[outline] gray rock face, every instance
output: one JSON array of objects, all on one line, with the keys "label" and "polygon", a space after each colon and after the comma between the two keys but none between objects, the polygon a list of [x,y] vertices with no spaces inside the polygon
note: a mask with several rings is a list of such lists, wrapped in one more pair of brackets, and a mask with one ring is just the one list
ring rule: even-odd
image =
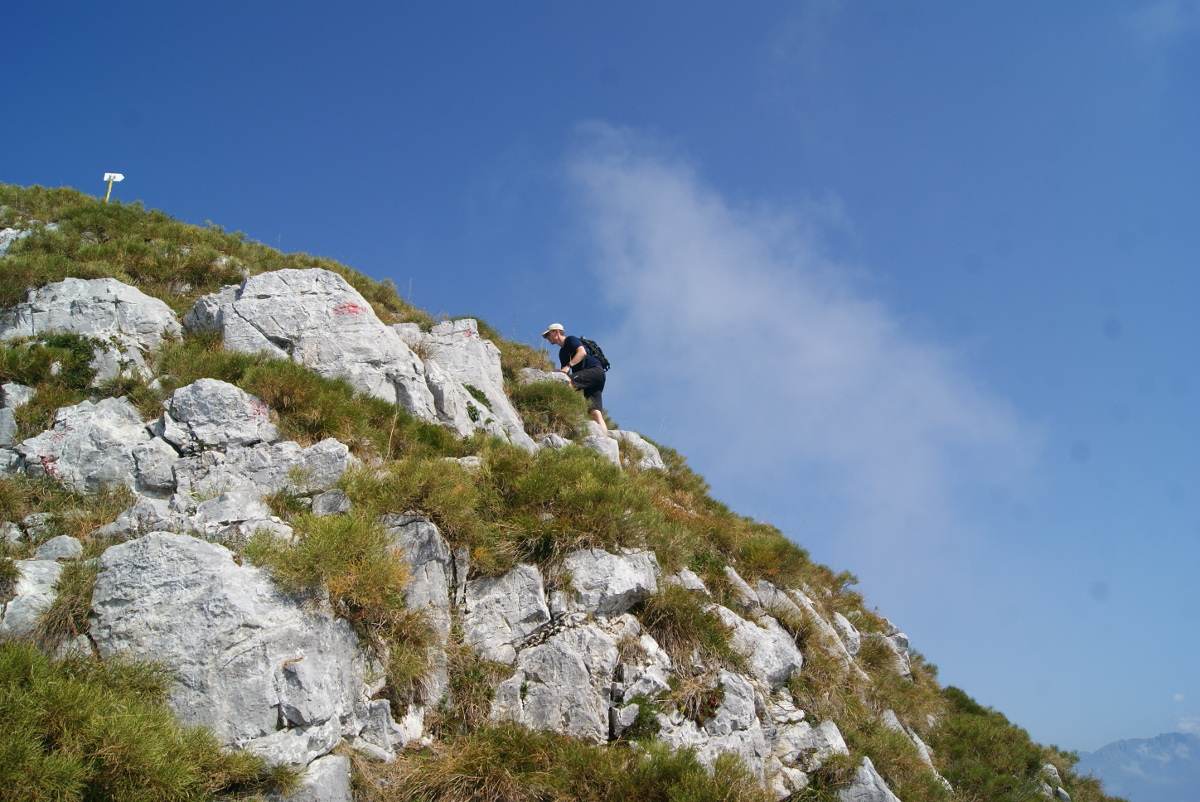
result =
[{"label": "gray rock face", "polygon": [[328,755],[311,762],[301,778],[301,787],[289,795],[283,796],[274,795],[268,798],[273,802],[352,802],[353,796],[351,789],[351,766],[350,759],[343,755]]},{"label": "gray rock face", "polygon": [[367,301],[341,276],[330,271],[286,269],[247,277],[240,286],[225,287],[221,292],[201,298],[183,320],[185,331],[220,331],[226,349],[249,353],[263,352],[278,358],[290,358],[329,378],[344,378],[359,391],[405,407],[424,420],[439,421],[432,393],[425,382],[422,363],[397,333],[378,319]]},{"label": "gray rock face", "polygon": [[232,446],[224,452],[208,451],[178,460],[173,467],[177,488],[171,504],[175,510],[192,513],[199,502],[236,490],[255,491],[265,495],[280,491],[303,492],[330,487],[338,481],[344,472],[357,463],[357,459],[350,455],[348,447],[331,438],[304,449],[292,441],[246,447]]},{"label": "gray rock face", "polygon": [[15,242],[30,235],[32,231],[7,227],[0,230],[0,258],[6,256],[11,245]]},{"label": "gray rock face", "polygon": [[847,652],[851,655],[856,655],[861,647],[861,635],[853,624],[844,616],[841,613],[835,612],[833,618],[833,625],[836,629],[844,645]]},{"label": "gray rock face", "polygon": [[26,473],[31,476],[52,476],[78,492],[93,492],[108,484],[121,484],[134,490],[139,490],[135,447],[152,439],[136,409],[124,398],[106,398],[94,404],[88,401],[58,410],[52,429],[18,444],[15,449],[24,460]]},{"label": "gray rock face", "polygon": [[228,383],[216,379],[203,378],[176,390],[164,405],[166,409],[163,419],[163,437],[185,455],[194,454],[206,449],[224,450],[231,446],[250,446],[260,443],[270,443],[278,439],[278,429],[270,421],[270,410],[261,400]]},{"label": "gray rock face", "polygon": [[332,489],[312,498],[312,514],[318,517],[345,514],[351,510],[351,502],[345,492],[339,489]]},{"label": "gray rock face", "polygon": [[615,640],[597,626],[580,622],[579,626],[569,626],[549,637],[544,643],[524,649],[519,654],[514,674],[497,688],[492,710],[492,719],[514,721],[535,730],[551,730],[599,743],[607,741],[609,736],[610,685],[619,658]]},{"label": "gray rock face", "polygon": [[465,586],[464,639],[483,658],[502,663],[513,664],[516,659],[516,644],[550,621],[550,613],[546,601],[540,572],[532,565],[520,565],[503,575],[467,581]]},{"label": "gray rock face", "polygon": [[838,789],[838,796],[841,802],[900,802],[899,798],[893,794],[875,768],[869,758],[865,757],[857,769],[849,787]]},{"label": "gray rock face", "polygon": [[19,560],[15,562],[20,577],[14,590],[16,595],[0,611],[0,635],[22,636],[30,634],[36,624],[38,616],[54,601],[56,595],[53,589],[61,574],[62,565],[55,560]]},{"label": "gray rock face", "polygon": [[695,749],[697,758],[704,765],[711,766],[722,753],[733,753],[741,757],[750,771],[762,777],[768,752],[766,737],[761,723],[756,714],[756,696],[753,686],[741,675],[722,670],[717,681],[723,692],[724,699],[712,717],[702,726],[678,713],[656,715],[661,727],[659,737],[675,749],[690,747]]},{"label": "gray rock face", "polygon": [[161,343],[164,338],[179,336],[181,328],[173,312],[164,302],[146,295],[136,288],[110,278],[86,280],[69,278],[29,292],[27,301],[0,315],[0,340],[56,333],[74,333],[104,341],[106,345],[98,350],[92,366],[99,369],[98,383],[130,371],[149,376],[143,356]]},{"label": "gray rock face", "polygon": [[[498,348],[479,336],[475,320],[445,322],[425,336],[414,324],[383,325],[367,301],[338,274],[316,269],[275,271],[246,278],[242,284],[202,298],[183,320],[186,330],[220,331],[227,349],[245,352],[264,352],[280,358],[290,358],[330,378],[342,378],[362,392],[402,406],[420,418],[448,426],[463,437],[481,429],[529,450],[536,449],[504,393]],[[468,383],[486,396],[486,404],[472,397],[463,386]],[[414,346],[430,356],[424,361],[413,350]]]},{"label": "gray rock face", "polygon": [[581,440],[584,446],[595,451],[619,468],[621,464],[619,446],[617,442],[595,422],[588,420],[587,425],[588,434]]},{"label": "gray rock face", "polygon": [[713,605],[709,608],[731,631],[730,646],[748,659],[751,675],[770,688],[781,687],[795,673],[800,671],[803,664],[803,656],[790,635],[771,616],[761,615],[756,623],[744,619],[723,606]]},{"label": "gray rock face", "polygon": [[0,409],[0,447],[11,447],[14,443],[16,432],[16,422],[14,411],[6,407]]},{"label": "gray rock face", "polygon": [[35,550],[35,560],[72,560],[79,559],[83,554],[83,547],[79,540],[71,536],[63,535],[49,539]]},{"label": "gray rock face", "polygon": [[165,664],[178,677],[171,694],[171,706],[184,723],[211,727],[223,743],[245,745],[281,762],[306,763],[333,748],[343,735],[357,735],[362,726],[353,712],[378,689],[377,669],[369,652],[361,648],[350,626],[283,594],[256,568],[237,565],[228,549],[187,536],[159,532],[112,547],[104,553],[93,593],[94,622],[90,631],[102,657],[120,653],[151,657]]},{"label": "gray rock face", "polygon": [[626,554],[614,555],[599,549],[576,551],[567,557],[564,566],[571,576],[571,609],[584,611],[599,616],[608,617],[618,615],[627,611],[640,601],[657,592],[660,570],[655,553],[646,551],[632,551]]},{"label": "gray rock face", "polygon": [[499,348],[479,334],[477,323],[472,318],[438,323],[423,339],[426,348],[431,354],[426,363],[432,362],[438,366],[450,383],[440,391],[446,396],[460,389],[466,396],[459,399],[462,404],[478,404],[479,400],[464,391],[468,384],[484,395],[487,401],[486,408],[480,412],[485,418],[490,415],[498,426],[501,434],[514,444],[530,451],[536,450],[535,444],[524,430],[522,421],[504,391]]},{"label": "gray rock face", "polygon": [[449,681],[445,648],[452,624],[450,596],[455,574],[455,562],[447,542],[435,525],[424,517],[413,515],[388,515],[381,518],[396,548],[400,549],[404,559],[411,569],[412,577],[404,589],[405,602],[409,609],[424,611],[428,621],[438,636],[440,646],[432,647],[429,655],[432,669],[423,684],[421,700],[427,706],[435,706],[448,693]]},{"label": "gray rock face", "polygon": [[641,470],[665,470],[665,464],[658,449],[636,432],[625,430],[612,430],[608,433],[614,440],[626,442],[633,446],[640,454],[635,463]]},{"label": "gray rock face", "polygon": [[523,385],[544,381],[551,381],[566,384],[570,383],[569,377],[564,373],[557,371],[543,371],[536,368],[524,368],[520,372],[518,381]]}]

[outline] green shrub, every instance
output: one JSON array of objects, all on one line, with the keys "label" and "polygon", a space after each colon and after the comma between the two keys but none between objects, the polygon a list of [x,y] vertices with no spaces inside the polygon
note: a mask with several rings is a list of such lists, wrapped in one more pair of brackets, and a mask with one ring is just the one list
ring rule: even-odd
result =
[{"label": "green shrub", "polygon": [[60,576],[54,587],[55,600],[39,615],[35,640],[42,649],[51,653],[58,647],[87,632],[89,624],[88,619],[91,607],[92,591],[95,579],[99,572],[99,559],[70,561],[64,565]]},{"label": "green shrub", "polygon": [[633,610],[646,629],[670,656],[674,665],[684,667],[692,665],[694,659],[698,658],[706,664],[718,665],[736,670],[744,666],[744,658],[732,649],[730,642],[730,631],[715,614],[705,609],[705,605],[695,593],[677,585],[666,584],[658,592],[639,603]]},{"label": "green shrub", "polygon": [[584,433],[588,416],[589,404],[581,393],[560,382],[544,381],[523,385],[511,384],[508,391],[513,405],[521,417],[527,431],[533,438],[538,439],[548,434],[556,434],[571,439],[576,439]]},{"label": "green shrub", "polygon": [[[126,800],[203,800],[239,791],[270,790],[271,785],[262,760],[251,752],[225,752],[210,733],[200,729],[179,727],[165,703],[169,677],[150,665],[111,660],[102,664],[88,659],[51,660],[27,643],[5,642],[0,643],[0,734],[0,800]],[[273,778],[287,786],[295,785],[295,773],[279,773]]]}]

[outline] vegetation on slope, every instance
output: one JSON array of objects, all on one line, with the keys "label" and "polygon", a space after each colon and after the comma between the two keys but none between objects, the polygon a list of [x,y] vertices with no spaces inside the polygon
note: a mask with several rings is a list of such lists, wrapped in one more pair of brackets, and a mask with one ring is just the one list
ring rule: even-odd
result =
[{"label": "vegetation on slope", "polygon": [[[292,544],[261,536],[235,546],[293,591],[321,590],[363,636],[388,646],[388,696],[400,709],[414,698],[433,635],[420,617],[405,609],[401,591],[407,574],[376,521],[381,514],[419,511],[435,522],[454,548],[469,547],[473,570],[497,575],[519,562],[537,562],[554,590],[563,556],[582,547],[654,549],[666,571],[689,568],[702,577],[719,602],[733,604],[735,596],[722,570],[729,564],[745,578],[805,589],[824,621],[841,612],[865,635],[860,653],[850,663],[808,615],[777,614],[804,652],[805,666],[789,688],[810,721],[835,720],[852,748],[852,759],[830,761],[801,797],[832,800],[865,754],[905,802],[933,802],[951,798],[904,734],[883,727],[880,716],[888,710],[933,748],[936,767],[957,789],[953,799],[1027,799],[1037,788],[1042,764],[1054,762],[1076,801],[1106,800],[1097,787],[1070,774],[1071,755],[1038,746],[1001,716],[936,683],[936,669],[914,653],[910,676],[901,676],[883,639],[887,625],[854,590],[855,577],[820,566],[775,528],[736,514],[710,497],[708,485],[671,449],[662,447],[665,471],[619,470],[587,449],[574,447],[531,454],[480,434],[466,440],[288,361],[225,352],[216,337],[204,335],[167,343],[150,358],[159,380],[153,387],[128,379],[93,388],[87,339],[65,335],[0,345],[0,379],[36,387],[35,401],[18,411],[19,439],[49,427],[56,408],[86,399],[125,395],[150,419],[173,390],[203,376],[223,379],[259,397],[272,409],[284,437],[308,444],[336,436],[369,466],[346,476],[340,484],[354,503],[349,516],[315,519],[298,499],[282,493],[270,501],[298,535]],[[477,658],[455,629],[449,651],[454,703],[439,710],[431,727],[441,745],[384,767],[359,765],[360,793],[371,799],[758,799],[758,790],[730,759],[709,776],[688,752],[671,753],[654,744],[652,718],[629,732],[642,748],[592,746],[555,735],[485,725],[493,691],[508,669]],[[0,308],[23,301],[27,289],[70,277],[113,277],[162,299],[181,315],[201,296],[250,274],[282,268],[325,268],[345,276],[385,322],[415,321],[427,329],[435,320],[402,300],[393,288],[326,259],[276,251],[215,226],[191,227],[137,204],[104,204],[72,190],[0,186],[0,224],[34,231],[12,245],[0,277]],[[130,505],[126,491],[111,490],[83,500],[49,481],[0,476],[0,521],[18,521],[33,512],[50,513],[36,540],[71,533],[85,542],[85,558],[95,558],[110,542],[93,542],[90,533]],[[549,366],[542,352],[503,339],[481,320],[480,331],[500,347],[507,389],[531,432],[577,436],[587,415],[581,398],[560,384],[518,385],[520,368]],[[697,653],[711,666],[740,664],[722,625],[687,593],[668,586],[638,611],[647,627],[675,657]],[[85,560],[62,577],[59,602],[43,617],[42,643],[53,647],[84,630],[95,564]],[[681,682],[662,703],[699,713],[713,702],[703,681]],[[0,541],[0,600],[14,577],[13,560],[29,557],[36,542],[11,546]],[[480,456],[478,472],[444,458]],[[217,758],[202,750],[189,759],[194,770]],[[80,672],[87,662],[75,660],[46,669]]]}]

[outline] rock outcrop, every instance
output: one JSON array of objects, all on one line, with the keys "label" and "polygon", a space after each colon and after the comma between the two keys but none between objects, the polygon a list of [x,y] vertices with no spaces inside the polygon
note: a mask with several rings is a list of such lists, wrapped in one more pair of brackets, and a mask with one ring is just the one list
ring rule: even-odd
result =
[{"label": "rock outcrop", "polygon": [[71,333],[99,340],[91,366],[98,370],[97,384],[127,373],[150,377],[144,357],[167,338],[177,338],[182,330],[173,312],[164,302],[146,295],[136,288],[110,278],[84,280],[68,278],[29,292],[27,301],[9,310],[0,310],[0,341],[52,334]]}]

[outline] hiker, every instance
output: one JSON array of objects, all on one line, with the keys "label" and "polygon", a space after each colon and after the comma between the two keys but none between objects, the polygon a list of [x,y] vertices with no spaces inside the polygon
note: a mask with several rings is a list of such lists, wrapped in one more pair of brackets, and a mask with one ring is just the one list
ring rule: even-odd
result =
[{"label": "hiker", "polygon": [[590,417],[607,433],[607,427],[603,416],[602,393],[605,385],[606,373],[600,361],[590,354],[579,337],[565,335],[564,326],[553,322],[541,336],[551,343],[560,347],[559,358],[561,367],[560,372],[569,373],[571,387],[582,391],[584,396],[590,403]]}]

